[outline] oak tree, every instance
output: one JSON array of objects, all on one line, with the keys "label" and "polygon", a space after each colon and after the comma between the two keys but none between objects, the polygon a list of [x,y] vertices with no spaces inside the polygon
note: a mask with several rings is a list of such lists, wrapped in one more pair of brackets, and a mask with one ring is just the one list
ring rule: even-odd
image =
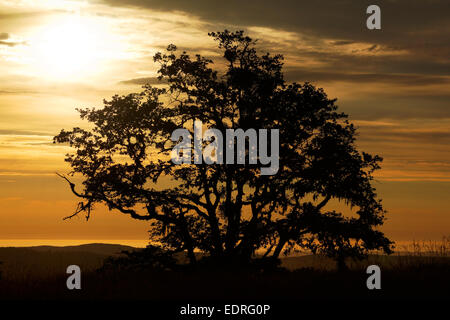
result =
[{"label": "oak tree", "polygon": [[[307,83],[288,83],[283,77],[283,59],[282,55],[260,54],[254,41],[241,31],[209,33],[216,41],[223,56],[223,64],[215,65],[213,61],[200,55],[191,56],[171,44],[164,53],[156,53],[154,60],[159,66],[160,86],[145,85],[141,93],[112,97],[99,109],[79,109],[81,117],[92,125],[90,129],[75,128],[61,131],[54,139],[54,143],[66,143],[75,149],[65,157],[72,170],[69,175],[61,175],[69,184],[72,191],[80,200],[74,215],[84,213],[89,217],[95,204],[101,203],[132,218],[149,222],[151,242],[170,252],[185,252],[192,264],[196,263],[198,251],[213,258],[247,263],[258,253],[267,258],[277,258],[284,252],[300,248],[334,257],[342,268],[346,257],[362,258],[371,250],[380,249],[390,254],[392,243],[378,228],[383,224],[385,211],[372,184],[373,172],[380,168],[381,157],[358,151],[355,144],[356,128],[338,108],[335,99],[328,98],[324,90]],[[187,128],[193,136],[193,122],[200,119],[205,127],[218,129],[225,135],[226,129],[279,129],[279,171],[273,175],[261,175],[260,165],[248,164],[175,164],[169,158],[176,142],[171,140],[171,133],[178,128]],[[351,214],[341,212],[332,203],[338,202],[350,209]],[[71,180],[73,175],[82,177],[81,185],[77,186]]]}]

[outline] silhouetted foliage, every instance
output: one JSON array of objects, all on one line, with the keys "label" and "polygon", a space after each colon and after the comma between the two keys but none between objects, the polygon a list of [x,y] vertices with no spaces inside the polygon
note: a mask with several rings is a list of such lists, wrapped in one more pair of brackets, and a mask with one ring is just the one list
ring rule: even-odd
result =
[{"label": "silhouetted foliage", "polygon": [[[150,221],[150,240],[165,250],[187,253],[191,263],[195,263],[197,250],[217,259],[228,259],[248,264],[257,249],[264,249],[263,256],[277,259],[283,253],[299,247],[334,257],[343,265],[344,257],[362,258],[369,250],[381,249],[390,254],[392,243],[376,227],[382,225],[385,212],[371,184],[373,171],[380,168],[381,157],[357,151],[355,144],[355,128],[344,113],[337,112],[336,99],[329,99],[323,90],[308,83],[288,83],[283,79],[281,55],[258,54],[253,40],[242,33],[225,31],[209,34],[217,41],[225,62],[225,68],[212,69],[213,61],[199,55],[192,57],[185,52],[179,54],[175,45],[169,45],[166,53],[156,53],[154,61],[160,64],[159,77],[167,85],[158,88],[146,85],[141,93],[113,97],[100,109],[80,109],[81,118],[93,124],[92,130],[74,128],[70,131],[62,130],[53,142],[70,144],[77,151],[67,155],[66,160],[72,168],[71,175],[81,175],[83,179],[81,191],[65,176],[74,194],[82,199],[74,215],[84,212],[88,219],[95,203],[102,203],[135,219]],[[176,143],[169,139],[176,128],[186,128],[193,134],[193,120],[201,120],[206,127],[219,129],[223,134],[227,128],[280,129],[280,168],[276,175],[261,175],[257,165],[193,164],[176,165],[170,161],[170,152]],[[331,199],[337,199],[354,209],[352,217],[326,208]]]}]

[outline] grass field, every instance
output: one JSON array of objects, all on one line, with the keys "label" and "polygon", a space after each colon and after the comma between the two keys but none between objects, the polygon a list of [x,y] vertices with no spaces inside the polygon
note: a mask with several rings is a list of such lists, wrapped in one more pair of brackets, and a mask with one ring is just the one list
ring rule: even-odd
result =
[{"label": "grass field", "polygon": [[[83,300],[134,299],[170,300],[197,299],[207,300],[224,299],[400,299],[450,299],[450,239],[445,238],[442,242],[432,242],[412,243],[410,247],[403,248],[391,256],[372,254],[365,260],[356,262],[348,261],[350,271],[343,273],[337,272],[334,261],[322,256],[304,255],[282,258],[282,270],[261,274],[231,271],[211,272],[206,271],[176,272],[152,272],[144,270],[132,272],[122,271],[97,272],[105,258],[119,254],[123,250],[130,250],[134,248],[119,245],[93,244],[69,247],[54,247],[46,246],[22,248],[0,248],[1,273],[0,286],[0,300],[31,299],[35,300],[56,299],[79,299]],[[72,264],[80,266],[82,273],[82,289],[70,291],[66,287],[66,267]],[[379,265],[382,271],[382,290],[368,290],[366,286],[367,275],[365,271],[370,264]]]}]

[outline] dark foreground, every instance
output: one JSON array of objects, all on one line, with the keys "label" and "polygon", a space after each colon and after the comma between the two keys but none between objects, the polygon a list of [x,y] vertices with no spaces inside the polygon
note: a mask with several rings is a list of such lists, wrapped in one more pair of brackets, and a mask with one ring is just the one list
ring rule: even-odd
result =
[{"label": "dark foreground", "polygon": [[[136,270],[132,272],[125,270],[96,271],[106,257],[118,251],[119,247],[93,245],[69,248],[0,248],[0,256],[2,275],[0,282],[0,297],[1,301],[28,300],[40,301],[47,300],[72,301],[89,300],[101,301],[120,300],[146,300],[183,303],[205,303],[251,301],[261,303],[268,302],[342,300],[438,300],[450,300],[450,258],[445,257],[375,256],[366,261],[350,265],[350,271],[340,272],[334,270],[333,262],[321,257],[304,257],[288,258],[283,261],[283,269],[265,273],[258,273],[223,270],[219,272],[213,272],[209,270],[195,271],[157,271]],[[81,282],[82,290],[68,290],[66,286],[66,267],[72,264],[78,264],[82,271]],[[371,264],[378,264],[381,268],[381,290],[368,290],[366,284],[367,276],[366,267]]]}]

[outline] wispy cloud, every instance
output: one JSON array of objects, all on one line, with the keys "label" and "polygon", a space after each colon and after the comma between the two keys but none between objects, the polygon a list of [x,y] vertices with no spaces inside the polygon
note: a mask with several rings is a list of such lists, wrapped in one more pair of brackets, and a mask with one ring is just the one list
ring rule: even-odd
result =
[{"label": "wispy cloud", "polygon": [[0,33],[0,45],[2,45],[12,47],[19,45],[23,45],[27,43],[24,41],[19,41],[12,39],[9,33]]},{"label": "wispy cloud", "polygon": [[143,77],[141,78],[137,78],[121,81],[120,80],[119,84],[134,85],[143,85],[147,84],[154,85],[159,85],[167,83],[168,82],[164,80],[160,80],[156,77]]}]

